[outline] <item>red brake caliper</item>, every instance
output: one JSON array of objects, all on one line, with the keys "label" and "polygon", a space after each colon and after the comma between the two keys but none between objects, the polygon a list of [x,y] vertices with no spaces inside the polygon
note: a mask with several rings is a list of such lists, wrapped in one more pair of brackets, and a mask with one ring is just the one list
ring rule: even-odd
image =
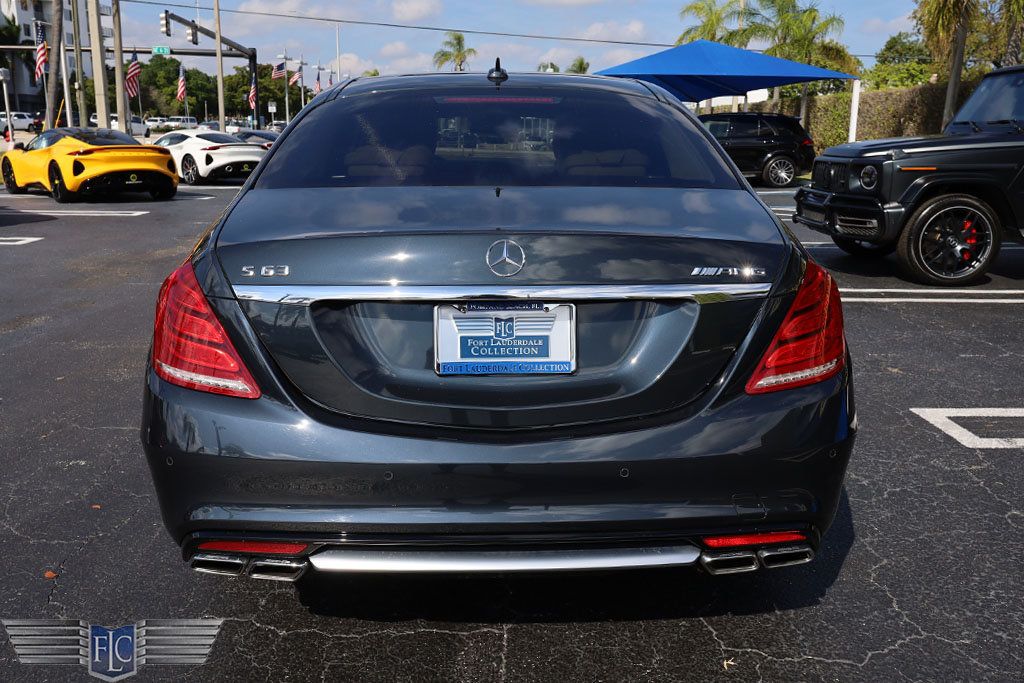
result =
[{"label": "red brake caliper", "polygon": [[[965,219],[962,229],[962,234],[965,235],[965,243],[969,245],[973,245],[977,244],[977,230],[973,226],[973,221],[970,219]],[[972,257],[971,251],[969,249],[965,249],[962,253],[962,258],[969,261]]]}]

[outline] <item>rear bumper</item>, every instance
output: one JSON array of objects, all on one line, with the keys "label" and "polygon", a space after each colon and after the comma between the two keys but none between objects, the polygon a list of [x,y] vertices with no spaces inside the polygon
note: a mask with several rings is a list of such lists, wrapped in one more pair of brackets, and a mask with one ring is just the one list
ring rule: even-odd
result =
[{"label": "rear bumper", "polygon": [[[771,395],[744,396],[677,422],[639,430],[571,439],[485,443],[371,433],[319,423],[293,406],[266,397],[253,401],[209,395],[169,385],[148,372],[142,438],[166,526],[188,560],[194,556],[202,539],[297,540],[311,544],[306,557],[335,550],[380,555],[383,551],[538,553],[553,550],[590,550],[598,565],[651,566],[651,548],[673,548],[671,565],[685,564],[682,557],[697,557],[702,535],[786,529],[806,530],[812,552],[833,518],[854,439],[856,421],[848,372],[821,384]],[[335,561],[352,562],[351,553]]]},{"label": "rear bumper", "polygon": [[207,165],[203,172],[206,178],[247,177],[255,169],[259,162],[258,158],[252,159],[230,160],[220,160],[216,159],[211,162],[207,160]]},{"label": "rear bumper", "polygon": [[814,230],[833,236],[845,237],[880,244],[890,243],[896,240],[902,227],[905,209],[899,204],[884,204],[876,198],[856,195],[843,195],[810,188],[800,188],[795,195],[796,207],[794,222],[805,225]]},{"label": "rear bumper", "polygon": [[158,189],[169,183],[177,184],[177,176],[169,170],[150,170],[132,171],[113,171],[86,177],[79,180],[76,190],[68,182],[69,188],[82,194],[101,193],[111,191],[147,191],[153,189]]}]

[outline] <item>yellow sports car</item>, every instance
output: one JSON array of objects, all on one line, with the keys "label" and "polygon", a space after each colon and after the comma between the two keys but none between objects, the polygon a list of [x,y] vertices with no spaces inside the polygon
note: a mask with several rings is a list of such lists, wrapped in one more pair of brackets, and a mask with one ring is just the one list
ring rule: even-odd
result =
[{"label": "yellow sports car", "polygon": [[176,166],[168,150],[157,146],[141,145],[133,138],[119,131],[100,128],[83,128],[63,127],[45,131],[26,145],[18,143],[13,150],[4,154],[0,166],[5,187],[9,194],[24,193],[30,186],[45,189],[59,203],[73,202],[81,196],[124,191],[147,191],[153,199],[168,200],[176,194],[178,181]]}]

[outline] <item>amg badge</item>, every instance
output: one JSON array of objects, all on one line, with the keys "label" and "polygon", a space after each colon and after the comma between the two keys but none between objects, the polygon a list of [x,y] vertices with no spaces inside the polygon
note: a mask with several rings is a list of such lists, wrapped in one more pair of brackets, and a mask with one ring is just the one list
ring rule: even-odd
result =
[{"label": "amg badge", "polygon": [[702,277],[715,276],[740,276],[744,277],[765,276],[767,271],[763,268],[755,267],[694,267],[691,272],[691,276],[698,276]]}]

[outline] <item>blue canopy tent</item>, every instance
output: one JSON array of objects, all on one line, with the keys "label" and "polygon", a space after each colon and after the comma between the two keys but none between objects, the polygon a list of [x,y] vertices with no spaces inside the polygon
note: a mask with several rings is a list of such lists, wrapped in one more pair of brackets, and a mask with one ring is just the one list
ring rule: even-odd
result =
[{"label": "blue canopy tent", "polygon": [[859,102],[859,82],[855,76],[704,40],[698,40],[597,72],[600,75],[634,78],[662,86],[683,101],[698,102],[720,96],[741,96],[752,90],[812,81],[832,79],[854,80],[854,95],[851,107],[851,140],[855,136],[857,107]]},{"label": "blue canopy tent", "polygon": [[855,79],[855,76],[704,40],[700,40],[678,46],[598,72],[599,75],[628,77],[646,81],[662,86],[684,101],[697,102],[720,96],[736,95],[741,96],[752,90],[825,79]]}]

